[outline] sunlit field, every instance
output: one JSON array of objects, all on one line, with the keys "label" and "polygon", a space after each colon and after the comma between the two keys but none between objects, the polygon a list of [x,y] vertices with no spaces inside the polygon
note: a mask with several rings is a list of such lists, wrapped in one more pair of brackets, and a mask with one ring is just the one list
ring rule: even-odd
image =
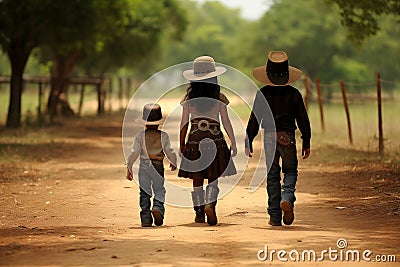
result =
[{"label": "sunlit field", "polygon": [[[325,126],[325,131],[323,131],[320,119],[320,114],[318,104],[314,101],[309,104],[309,113],[312,129],[312,148],[324,147],[324,151],[332,160],[346,158],[349,160],[357,160],[357,155],[340,155],[335,152],[330,153],[326,147],[333,146],[333,147],[365,152],[371,152],[362,156],[373,159],[378,158],[378,120],[377,105],[376,101],[371,100],[367,100],[360,103],[350,103],[349,105],[353,139],[353,144],[349,143],[348,131],[345,111],[342,103],[324,103],[323,107]],[[397,137],[400,135],[400,124],[398,124],[398,114],[400,114],[400,107],[397,95],[394,99],[384,101],[382,106],[383,112],[383,126],[385,157],[382,160],[387,163],[391,163],[395,166],[399,165],[400,157],[400,141]],[[38,97],[38,89],[34,87],[28,87],[25,91],[22,97],[22,121],[26,124],[33,124],[37,121]],[[94,87],[86,86],[81,115],[84,116],[91,115],[95,115],[97,111],[97,95]],[[247,119],[251,108],[240,98],[231,94],[229,97],[231,100],[230,108],[245,122]],[[121,110],[125,109],[129,100],[126,98],[122,99],[118,99],[117,93],[113,92],[110,103],[108,95],[105,106],[106,112]],[[172,109],[175,104],[178,104],[180,99],[185,92],[184,88],[179,88],[170,92],[162,97],[164,103],[168,103],[164,110]],[[6,120],[8,103],[8,88],[4,84],[0,89],[0,122],[3,126]],[[72,107],[77,113],[80,99],[80,89],[71,87],[69,94],[69,100]],[[48,93],[45,89],[45,93],[42,97],[42,113],[45,113]],[[244,97],[251,106],[252,101],[251,97]]]}]

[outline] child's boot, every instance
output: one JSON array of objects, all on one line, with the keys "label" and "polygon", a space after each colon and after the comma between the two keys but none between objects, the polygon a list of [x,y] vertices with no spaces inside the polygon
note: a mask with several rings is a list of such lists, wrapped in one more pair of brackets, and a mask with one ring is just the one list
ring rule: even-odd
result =
[{"label": "child's boot", "polygon": [[218,222],[215,209],[216,207],[219,190],[218,186],[214,184],[208,184],[206,188],[206,192],[205,199],[206,203],[205,208],[205,212],[207,216],[207,223],[210,225],[216,225]]},{"label": "child's boot", "polygon": [[146,191],[141,188],[140,189],[140,195],[139,202],[141,209],[140,215],[142,228],[143,227],[148,227],[152,226],[153,220],[150,209],[151,205],[151,201],[150,200],[151,196],[150,195],[146,193]]},{"label": "child's boot", "polygon": [[204,207],[205,209],[204,202],[204,190],[202,189],[195,188],[194,191],[190,192],[192,193],[192,199],[194,207],[195,213],[196,213],[195,222],[200,223],[204,223],[205,221],[205,214]]},{"label": "child's boot", "polygon": [[155,198],[153,203],[153,207],[151,212],[154,219],[154,223],[156,226],[160,226],[163,225],[164,213],[165,212],[164,203],[160,201]]},{"label": "child's boot", "polygon": [[140,212],[141,226],[144,227],[151,227],[153,222],[153,219],[150,210],[143,210]]}]

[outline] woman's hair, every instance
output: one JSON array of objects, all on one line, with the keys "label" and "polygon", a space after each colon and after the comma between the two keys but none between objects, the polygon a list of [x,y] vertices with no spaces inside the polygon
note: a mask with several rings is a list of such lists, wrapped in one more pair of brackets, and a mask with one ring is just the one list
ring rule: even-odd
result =
[{"label": "woman's hair", "polygon": [[220,100],[220,87],[216,81],[211,82],[207,82],[203,81],[191,81],[190,86],[187,90],[187,99],[189,100],[197,98],[209,98],[214,99],[209,101],[205,99],[198,101],[192,101],[193,106],[200,112],[204,112],[212,108],[216,104],[216,100]]}]

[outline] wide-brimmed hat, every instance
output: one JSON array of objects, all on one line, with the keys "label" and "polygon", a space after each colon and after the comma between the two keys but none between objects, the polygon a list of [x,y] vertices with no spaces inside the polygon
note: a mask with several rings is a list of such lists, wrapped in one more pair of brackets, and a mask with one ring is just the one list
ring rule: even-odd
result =
[{"label": "wide-brimmed hat", "polygon": [[259,81],[268,85],[278,86],[283,85],[287,85],[292,83],[300,79],[302,75],[302,71],[294,67],[288,65],[288,58],[287,54],[283,51],[271,51],[268,55],[266,65],[257,67],[253,69],[253,76]]},{"label": "wide-brimmed hat", "polygon": [[183,71],[183,75],[186,79],[194,81],[202,80],[214,77],[219,75],[225,72],[227,68],[220,66],[216,66],[215,62],[213,58],[209,56],[201,56],[196,58],[193,62],[193,69]]},{"label": "wide-brimmed hat", "polygon": [[143,110],[142,117],[135,119],[135,122],[141,125],[159,125],[163,124],[165,120],[165,116],[162,115],[161,105],[151,103],[150,104],[146,104],[143,108]]}]

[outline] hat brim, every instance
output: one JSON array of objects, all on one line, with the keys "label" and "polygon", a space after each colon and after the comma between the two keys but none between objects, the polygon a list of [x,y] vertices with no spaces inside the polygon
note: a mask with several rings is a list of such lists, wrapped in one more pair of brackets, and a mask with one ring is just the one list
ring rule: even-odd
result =
[{"label": "hat brim", "polygon": [[301,78],[302,74],[302,71],[294,67],[290,66],[289,67],[289,78],[287,83],[285,84],[280,85],[272,83],[268,78],[267,74],[266,73],[266,66],[264,65],[265,66],[260,66],[253,69],[253,75],[256,80],[265,84],[275,86],[282,86],[287,85],[293,83]]},{"label": "hat brim", "polygon": [[183,71],[183,76],[188,80],[196,81],[211,78],[222,74],[227,71],[225,67],[217,66],[215,68],[215,71],[207,73],[195,74],[194,73],[193,69]]},{"label": "hat brim", "polygon": [[142,118],[141,117],[134,120],[134,122],[140,125],[144,125],[142,126],[149,125],[162,125],[165,121],[166,117],[164,115],[160,120],[154,121],[147,121]]}]

